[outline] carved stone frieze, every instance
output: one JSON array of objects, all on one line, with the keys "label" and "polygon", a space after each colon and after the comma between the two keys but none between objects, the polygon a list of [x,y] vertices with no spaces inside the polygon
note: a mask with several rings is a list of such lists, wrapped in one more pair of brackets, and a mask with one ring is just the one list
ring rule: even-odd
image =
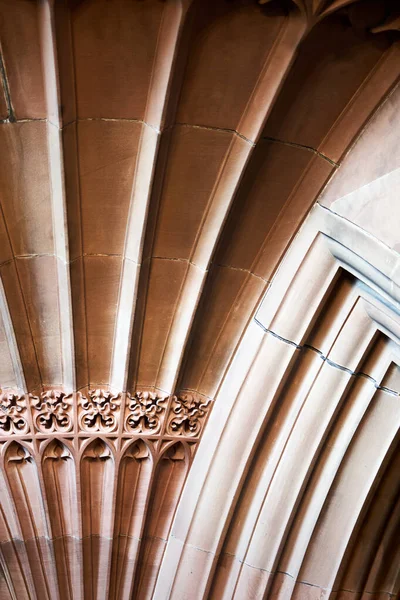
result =
[{"label": "carved stone frieze", "polygon": [[158,434],[160,430],[165,417],[166,406],[168,400],[168,396],[159,394],[155,392],[137,392],[134,394],[127,394],[127,398],[125,414],[125,431],[132,433]]},{"label": "carved stone frieze", "polygon": [[85,395],[80,392],[68,394],[60,390],[49,390],[37,395],[29,394],[20,396],[12,392],[0,395],[0,436],[23,435],[30,433],[30,422],[33,427],[33,434],[39,434],[42,440],[43,434],[115,434],[120,431],[123,435],[183,437],[197,438],[201,435],[211,404],[211,399],[205,398],[193,392],[187,392],[176,395],[169,395],[153,391],[137,391],[133,393],[114,393],[98,388],[89,390]]},{"label": "carved stone frieze", "polygon": [[199,397],[192,393],[186,393],[178,396],[173,396],[167,426],[167,434],[172,435],[198,437],[201,433],[207,413],[212,400]]},{"label": "carved stone frieze", "polygon": [[88,391],[88,397],[80,395],[79,404],[79,416],[78,421],[81,430],[89,432],[111,432],[116,430],[119,422],[120,402],[120,393],[114,395],[108,391],[100,389],[92,389]]},{"label": "carved stone frieze", "polygon": [[0,433],[7,434],[26,434],[29,430],[29,424],[27,418],[27,414],[26,401],[24,396],[20,396],[15,393],[9,392],[11,393],[0,393]]},{"label": "carved stone frieze", "polygon": [[42,393],[40,397],[30,395],[34,413],[33,418],[34,424],[38,431],[45,433],[49,433],[53,432],[64,433],[71,431],[73,424],[71,413],[72,409],[72,394],[67,395],[60,391],[53,390]]}]

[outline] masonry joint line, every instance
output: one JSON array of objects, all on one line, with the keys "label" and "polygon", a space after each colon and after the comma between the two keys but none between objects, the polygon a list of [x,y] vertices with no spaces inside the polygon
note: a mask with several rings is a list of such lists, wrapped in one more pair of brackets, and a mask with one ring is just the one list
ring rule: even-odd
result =
[{"label": "masonry joint line", "polygon": [[262,139],[268,141],[285,145],[296,148],[305,150],[314,154],[318,156],[336,168],[337,168],[341,165],[334,161],[327,156],[321,152],[310,146],[305,145],[293,142],[286,141],[267,136],[263,136]]},{"label": "masonry joint line", "polygon": [[376,389],[385,393],[398,397],[400,396],[400,392],[385,386],[380,385],[372,376],[360,371],[354,371],[349,368],[339,364],[333,361],[326,356],[318,349],[308,344],[299,344],[283,337],[271,330],[266,328],[255,318],[253,319],[257,324],[266,333],[271,335],[284,343],[292,346],[301,351],[309,350],[317,354],[322,361],[327,363],[329,366],[347,373],[354,377],[361,378],[365,378],[372,382]]}]

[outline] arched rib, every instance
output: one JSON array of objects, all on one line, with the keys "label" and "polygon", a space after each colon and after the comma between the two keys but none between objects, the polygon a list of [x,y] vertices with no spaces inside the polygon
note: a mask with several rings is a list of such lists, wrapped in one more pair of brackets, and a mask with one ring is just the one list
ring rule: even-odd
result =
[{"label": "arched rib", "polygon": [[47,136],[53,227],[57,281],[58,309],[60,325],[62,365],[63,371],[63,386],[67,392],[75,390],[75,355],[69,261],[69,250],[67,216],[62,139],[60,107],[61,105],[56,36],[55,27],[54,1],[47,0],[40,5],[41,47],[48,120],[47,125]]},{"label": "arched rib", "polygon": [[[3,326],[3,328],[8,347],[9,355],[14,374],[15,386],[20,390],[24,392],[28,391],[23,367],[12,320],[2,279],[0,278],[0,314]],[[5,355],[2,360],[5,362]],[[14,387],[12,384],[10,387]]]},{"label": "arched rib", "polygon": [[165,5],[153,67],[152,76],[139,146],[127,225],[117,312],[112,355],[110,378],[111,387],[118,390],[126,390],[132,333],[140,268],[150,195],[152,189],[154,170],[157,159],[160,137],[162,127],[181,33],[191,1],[170,0]]},{"label": "arched rib", "polygon": [[[360,278],[373,280],[385,298],[387,282],[383,273],[393,273],[394,265],[398,260],[394,253],[351,224],[318,208],[313,213],[287,255],[273,285],[274,293],[268,293],[257,315],[258,322],[266,328],[272,327],[275,335],[268,334],[261,340],[254,337],[257,326],[252,322],[241,344],[252,361],[243,372],[241,349],[237,354],[219,393],[224,399],[219,410],[217,402],[209,420],[200,450],[197,454],[179,505],[156,588],[155,598],[163,598],[163,590],[169,589],[171,594],[184,592],[192,580],[190,574],[197,580],[199,598],[207,593],[218,553],[248,466],[249,459],[276,398],[290,371],[294,354],[314,321],[319,307],[335,277],[335,271],[343,260],[348,270],[359,274]],[[362,343],[348,330],[346,337],[351,343],[347,345],[340,344],[331,355],[333,361],[350,362],[345,370],[325,364],[324,371],[335,371],[330,380],[331,395],[343,394],[355,367],[364,354],[374,329],[366,331],[361,322],[360,335],[366,334]],[[331,269],[326,266],[322,243],[314,243],[321,230],[331,237],[324,237],[324,242],[333,254]],[[316,386],[313,392],[316,402],[322,393],[327,396],[327,379],[323,385],[321,380],[319,392]],[[261,550],[257,555],[255,546],[250,559],[256,561],[265,558]],[[335,402],[333,404],[326,418],[335,418]],[[335,247],[332,237],[342,242]],[[391,291],[396,294],[392,281]],[[215,495],[216,485],[220,493]]]},{"label": "arched rib", "polygon": [[297,15],[291,14],[283,23],[280,31],[265,60],[264,65],[242,115],[237,130],[233,134],[224,156],[191,248],[167,337],[156,376],[154,387],[172,392],[176,384],[183,355],[208,271],[212,256],[238,187],[266,119],[290,67],[305,30],[305,22]]}]

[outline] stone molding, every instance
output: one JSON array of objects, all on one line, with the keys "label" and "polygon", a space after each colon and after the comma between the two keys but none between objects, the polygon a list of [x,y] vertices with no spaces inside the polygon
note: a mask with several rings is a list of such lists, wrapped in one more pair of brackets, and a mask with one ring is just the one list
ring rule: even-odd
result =
[{"label": "stone molding", "polygon": [[[178,506],[153,598],[163,600],[167,588],[171,598],[190,597],[190,576],[198,582],[198,598],[246,597],[251,589],[253,598],[309,598],[308,589],[315,589],[319,598],[334,591],[337,579],[346,590],[340,577],[343,561],[358,574],[360,567],[359,554],[345,556],[344,552],[353,535],[361,552],[366,547],[364,533],[370,522],[370,514],[362,510],[367,498],[384,523],[385,515],[378,486],[397,494],[392,477],[398,480],[399,408],[400,323],[399,319],[400,255],[362,229],[318,204],[312,211],[292,245],[249,326],[216,399],[216,408],[209,420]],[[293,528],[290,521],[295,510],[297,522]],[[369,465],[360,470],[360,456]],[[361,521],[360,534],[353,525]]]},{"label": "stone molding", "polygon": [[138,391],[134,393],[125,393],[121,392],[114,394],[108,390],[97,388],[84,393],[80,392],[68,394],[61,390],[54,389],[45,391],[38,395],[28,394],[19,394],[14,391],[5,391],[0,394],[0,439],[18,436],[47,435],[51,437],[58,434],[94,435],[103,434],[112,434],[174,438],[200,438],[203,429],[212,405],[211,399],[192,392],[187,392],[176,395],[170,395],[152,391]]}]

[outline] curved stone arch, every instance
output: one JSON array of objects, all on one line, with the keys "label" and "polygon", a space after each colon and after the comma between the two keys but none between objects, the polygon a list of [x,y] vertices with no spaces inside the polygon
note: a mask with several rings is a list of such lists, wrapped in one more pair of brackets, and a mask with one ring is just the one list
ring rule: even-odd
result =
[{"label": "curved stone arch", "polygon": [[172,457],[174,448],[178,451],[176,460],[184,459],[186,461],[190,461],[191,456],[189,447],[187,441],[184,439],[175,439],[173,440],[166,440],[163,444],[158,455],[156,463],[158,464],[160,460],[161,460],[167,457],[165,455],[170,453]]},{"label": "curved stone arch", "polygon": [[25,439],[19,439],[11,438],[7,440],[6,440],[4,444],[2,444],[2,451],[1,456],[2,454],[3,459],[8,450],[9,446],[14,442],[25,449],[26,450],[28,454],[30,454],[33,459],[34,457],[34,451],[29,441],[23,440]]},{"label": "curved stone arch", "polygon": [[137,597],[148,595],[152,596],[157,579],[160,566],[162,564],[164,551],[177,504],[189,469],[189,450],[184,442],[175,440],[165,444],[160,453],[155,468],[151,496],[148,507],[140,559],[141,568],[136,574],[136,578],[134,584]]},{"label": "curved stone arch", "polygon": [[[396,531],[398,531],[399,511],[398,478],[396,473],[390,480],[386,479],[387,484],[392,483],[393,491],[386,490],[391,494],[396,493],[396,501],[392,504],[387,503],[384,507],[384,526],[372,515],[380,509],[378,501],[365,516],[365,521],[370,523],[369,527],[376,529],[376,524],[381,527],[374,538],[377,542],[370,553],[370,561],[360,561],[359,556],[363,549],[361,544],[355,544],[347,571],[343,574],[342,587],[354,581],[358,586],[361,578],[362,585],[360,587],[365,594],[377,589],[393,589],[393,576],[396,568],[392,562],[393,557],[398,556],[398,545],[396,541]],[[387,470],[393,471],[398,463],[398,453]],[[384,488],[385,479],[380,487]],[[382,491],[378,488],[376,493],[378,494]],[[364,551],[368,553],[368,549],[364,547]]]},{"label": "curved stone arch", "polygon": [[93,595],[98,598],[106,598],[108,594],[109,576],[111,565],[112,535],[114,519],[117,473],[114,452],[111,445],[101,436],[97,436],[84,445],[80,453],[80,468],[79,483],[81,498],[81,520],[83,552],[84,596]]},{"label": "curved stone arch", "polygon": [[82,552],[79,517],[79,504],[76,481],[76,458],[72,441],[60,438],[53,438],[40,449],[41,457],[41,474],[46,502],[46,517],[51,527],[57,572],[60,589],[64,590],[67,598],[81,598],[82,565],[79,559]]},{"label": "curved stone arch", "polygon": [[[50,526],[45,517],[46,506],[42,493],[38,466],[34,454],[27,444],[13,439],[7,446],[4,453],[4,470],[20,526],[22,541],[26,544],[30,539],[32,545],[28,557],[33,586],[36,594],[45,598],[59,598],[59,589],[55,562],[53,556],[53,549],[51,545],[43,542],[49,538]],[[26,577],[30,578],[29,571]]]},{"label": "curved stone arch", "polygon": [[[355,376],[377,331],[391,332],[394,340],[398,339],[399,330],[397,281],[400,258],[396,253],[351,223],[318,206],[312,212],[283,261],[255,317],[242,341],[243,349],[249,344],[254,358],[253,363],[244,368],[238,382],[238,363],[242,360],[240,347],[219,393],[220,401],[229,393],[229,387],[235,386],[238,392],[231,408],[226,400],[224,409],[212,413],[204,437],[204,441],[195,459],[178,508],[159,578],[155,597],[161,597],[166,585],[172,594],[186,594],[193,582],[190,572],[201,585],[200,595],[211,589],[214,571],[238,496],[248,475],[252,455],[256,452],[260,437],[272,414],[283,384],[290,376],[296,356],[301,352],[324,301],[337,282],[341,271],[347,271],[371,288],[370,296],[377,306],[359,304],[358,312],[350,311],[350,321],[343,315],[348,328],[343,344],[332,345],[329,334],[320,340],[321,347],[305,349],[316,353],[326,372],[330,369],[332,392],[342,385],[342,394],[348,386],[348,380]],[[242,564],[250,551],[249,566],[239,582],[233,583],[232,593],[238,598],[250,588],[257,598],[267,589],[278,555],[272,561],[270,569],[261,559],[260,568],[254,568],[255,556],[264,556],[262,547],[252,550],[250,541],[249,549],[236,559]],[[366,373],[375,393],[383,394],[381,383],[389,367],[388,358],[385,370],[378,370],[379,380]],[[250,528],[244,535],[245,548],[258,529]],[[353,292],[361,298],[365,290],[351,285]],[[282,543],[276,530],[277,551]],[[332,423],[337,409],[333,408],[332,416],[327,423]],[[259,501],[259,511],[264,503],[262,494]],[[322,424],[321,443],[326,434]],[[260,518],[255,514],[254,528]],[[394,416],[394,430],[399,426]],[[269,390],[263,391],[267,381]],[[334,340],[338,334],[330,333]],[[338,373],[342,381],[339,386]],[[305,486],[305,480],[298,485]]]},{"label": "curved stone arch", "polygon": [[[4,462],[4,457],[7,450],[14,440],[10,440],[3,445],[0,461],[2,468],[0,476],[1,485],[0,486],[0,507],[2,538],[3,547],[2,554],[7,554],[17,561],[22,560],[24,566],[16,569],[10,569],[7,565],[7,561],[4,560],[4,565],[5,575],[9,588],[15,595],[17,588],[23,598],[31,598],[35,593],[35,582],[33,578],[31,565],[22,544],[20,549],[15,543],[15,540],[24,540],[24,535],[15,506],[12,488],[8,479],[5,473]],[[32,451],[24,444],[18,444],[27,452]]]},{"label": "curved stone arch", "polygon": [[142,438],[136,438],[125,446],[120,454],[118,470],[118,490],[116,500],[111,571],[110,594],[111,598],[131,597],[133,590],[133,584],[138,565],[139,558],[154,473],[155,453],[151,443]]},{"label": "curved stone arch", "polygon": [[108,436],[96,432],[96,434],[89,437],[88,438],[84,437],[79,449],[78,456],[80,461],[81,461],[89,446],[91,446],[96,442],[103,444],[106,450],[110,452],[110,456],[116,463],[117,456],[117,452],[115,448],[108,438]]},{"label": "curved stone arch", "polygon": [[[25,596],[110,596],[152,595],[164,595],[225,598],[277,594],[280,600],[303,592],[278,581],[279,570],[320,583],[315,557],[324,558],[315,533],[333,520],[326,503],[343,483],[343,476],[360,446],[369,460],[371,490],[380,476],[379,464],[365,441],[366,428],[388,399],[389,426],[395,426],[397,396],[399,271],[396,248],[397,154],[398,109],[399,42],[384,31],[398,28],[398,21],[363,23],[363,3],[350,0],[301,0],[266,3],[248,1],[180,0],[133,2],[28,2],[14,0],[0,29],[5,76],[0,87],[0,126],[2,190],[0,312],[1,386],[25,390],[14,410],[25,409],[31,427],[2,427],[0,444],[10,436],[21,439],[37,461],[49,547],[60,522],[48,515],[45,490],[76,472],[76,495],[80,523],[59,536],[59,542],[78,530],[75,556],[83,557],[85,573],[76,569],[76,579],[65,573],[64,565],[72,564],[68,549],[49,553],[48,574],[29,576]],[[148,438],[154,463],[147,465],[149,518],[140,513],[145,542],[143,569],[136,569],[139,548],[114,561],[126,537],[118,511],[126,475],[121,465],[151,461],[145,456],[130,456],[124,439],[139,432]],[[158,428],[126,428],[122,422],[127,390],[135,394],[164,394]],[[31,395],[49,387],[55,394],[71,392],[71,401],[60,427],[39,427]],[[203,442],[200,438],[207,414],[197,424],[170,419],[187,391],[195,414],[219,391]],[[96,410],[91,422],[82,422],[82,389],[115,399],[107,414],[116,417],[101,425]],[[26,552],[30,542],[17,530],[11,492],[4,508],[21,555],[11,554],[10,564],[30,565]],[[279,263],[323,185],[336,172],[318,202],[345,218],[339,219],[317,206],[278,270]],[[42,439],[65,433],[74,437],[76,464]],[[23,450],[17,461],[35,500],[38,495],[34,471]],[[201,450],[180,501],[186,475],[198,444]],[[29,53],[18,50],[18,30],[27,35]],[[55,479],[40,469],[58,463]],[[345,561],[335,554],[336,580]],[[274,530],[274,541],[265,548],[262,538]],[[374,234],[394,249],[383,252]],[[138,414],[152,415],[149,405],[139,407]],[[361,135],[342,165],[342,159],[362,129]],[[377,24],[377,36],[361,33]],[[171,534],[171,523],[177,503],[181,502]],[[159,521],[162,540],[153,544]],[[349,218],[372,235],[344,221]],[[383,206],[386,220],[376,219]],[[260,311],[256,306],[268,287]],[[99,28],[111,44],[103,44]],[[379,438],[380,458],[385,449]]]},{"label": "curved stone arch", "polygon": [[[137,446],[137,452],[140,454],[136,457],[139,459],[143,453],[143,456],[147,450],[148,454],[148,457],[155,463],[156,451],[153,444],[149,443],[149,440],[143,437],[134,436],[120,449],[119,454],[119,460],[121,461],[128,453],[132,451],[133,447]],[[142,457],[145,458],[145,456]]]},{"label": "curved stone arch", "polygon": [[46,451],[51,444],[55,442],[66,447],[71,455],[71,457],[75,463],[77,457],[72,438],[68,438],[60,436],[52,436],[51,438],[41,441],[39,449],[39,455],[42,462],[43,460],[43,456]]}]

